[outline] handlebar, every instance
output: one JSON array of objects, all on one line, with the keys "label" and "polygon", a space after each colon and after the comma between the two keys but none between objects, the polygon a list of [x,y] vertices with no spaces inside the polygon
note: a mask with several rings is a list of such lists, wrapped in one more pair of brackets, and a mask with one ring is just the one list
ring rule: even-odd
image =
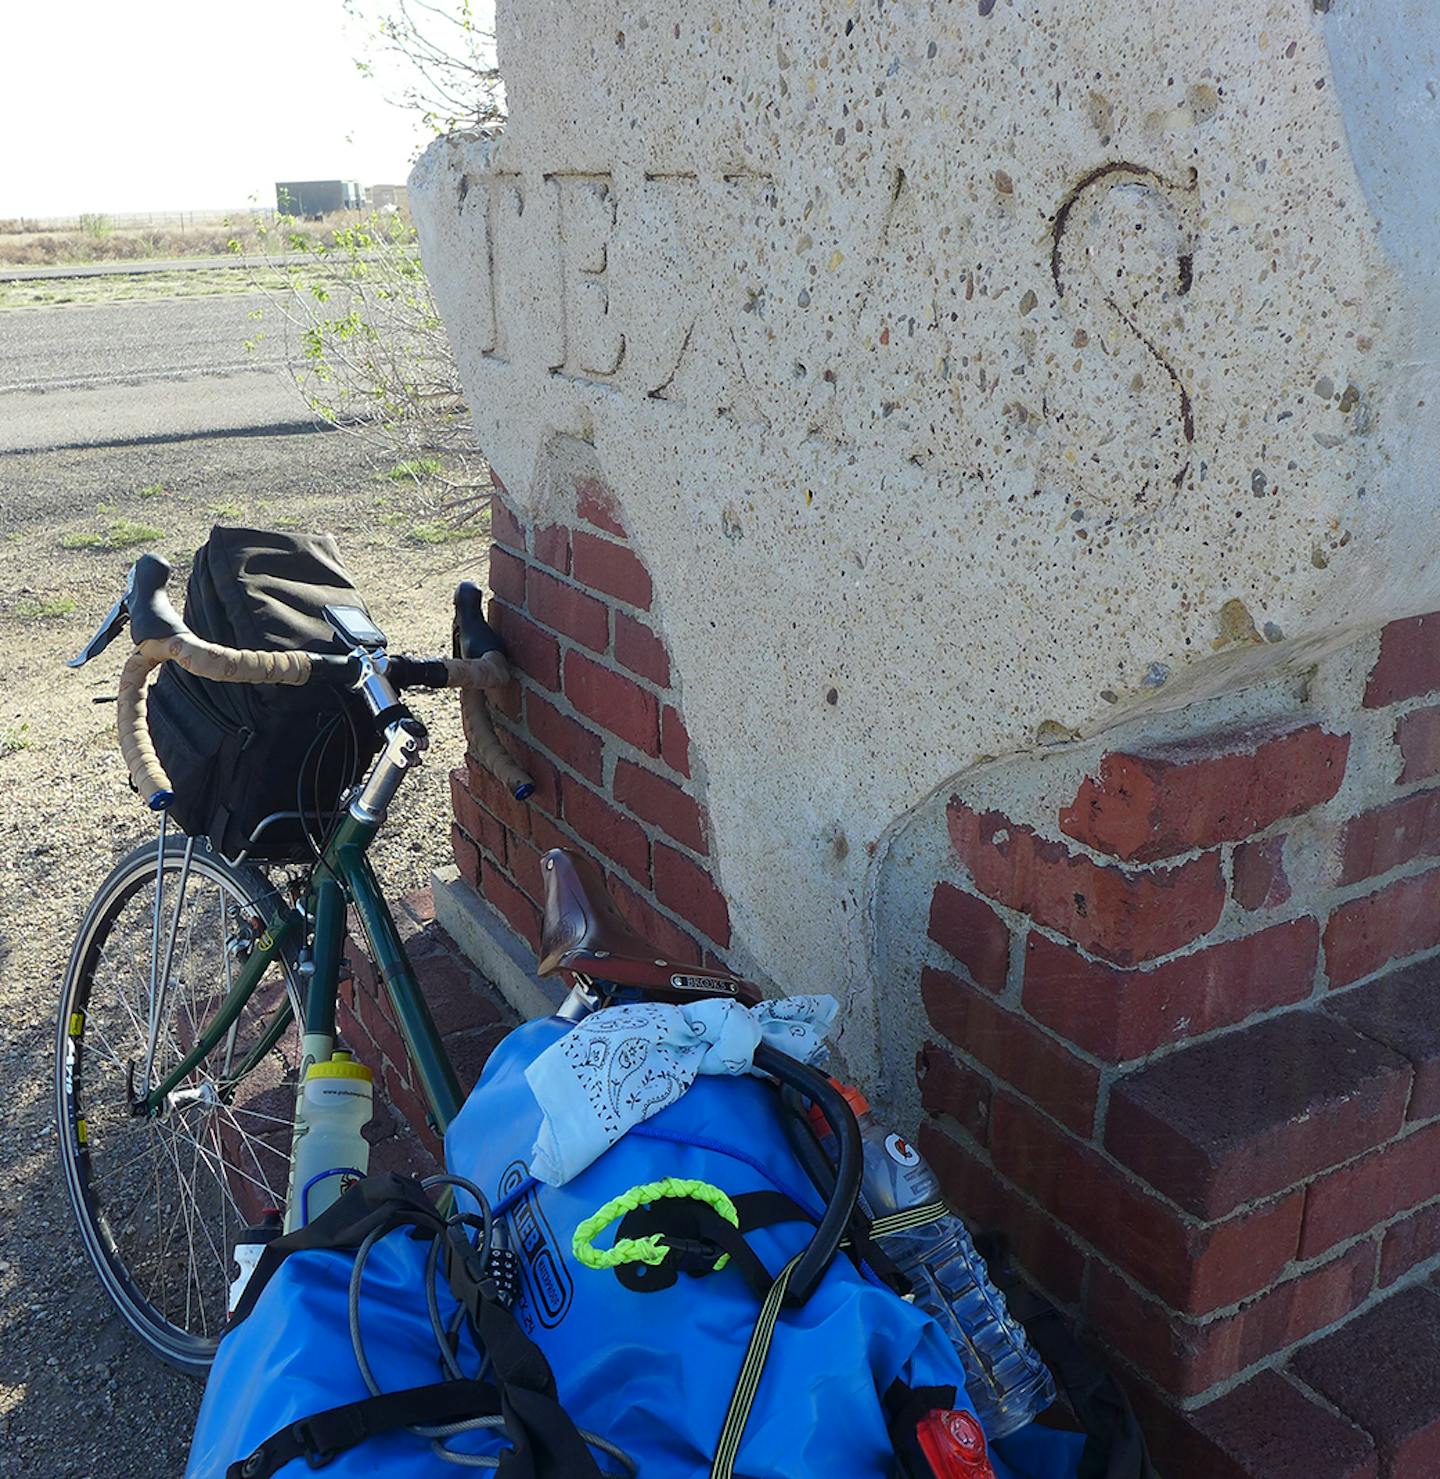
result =
[{"label": "handlebar", "polygon": [[[483,694],[506,687],[512,677],[499,637],[484,619],[478,587],[464,581],[455,595],[455,656],[424,659],[357,651],[347,655],[234,649],[204,640],[189,630],[166,593],[171,566],[160,556],[148,552],[132,565],[125,592],[72,666],[79,666],[105,649],[128,623],[135,646],[122,671],[117,698],[117,726],[121,751],[137,792],[152,810],[164,810],[175,796],[148,730],[145,689],[152,673],[167,661],[174,661],[196,676],[212,681],[300,686],[316,680],[345,688],[362,688],[377,715],[398,703],[398,688],[460,688],[462,719],[468,749],[520,800],[532,793],[534,784],[507,752],[496,735]],[[377,705],[372,693],[389,691],[391,703]]]}]

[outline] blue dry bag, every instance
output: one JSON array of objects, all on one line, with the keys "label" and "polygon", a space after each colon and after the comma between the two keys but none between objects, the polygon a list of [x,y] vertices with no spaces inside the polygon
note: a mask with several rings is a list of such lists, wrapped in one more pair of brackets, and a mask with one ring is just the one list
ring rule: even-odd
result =
[{"label": "blue dry bag", "polygon": [[[634,1129],[565,1186],[538,1184],[526,1169],[540,1118],[524,1069],[571,1025],[554,1018],[520,1026],[496,1050],[445,1141],[448,1170],[485,1191],[513,1255],[514,1299],[509,1308],[481,1305],[487,1324],[472,1330],[445,1270],[465,1258],[412,1182],[372,1176],[310,1228],[267,1249],[236,1325],[223,1337],[197,1425],[187,1476],[197,1479],[307,1476],[318,1457],[335,1479],[463,1475],[441,1452],[446,1446],[499,1462],[501,1476],[580,1473],[546,1448],[619,1476],[632,1464],[643,1479],[887,1479],[919,1472],[896,1455],[913,1442],[915,1418],[933,1406],[969,1411],[959,1359],[936,1323],[845,1254],[836,1257],[804,1304],[786,1307],[774,1283],[809,1242],[824,1207],[785,1136],[777,1090],[758,1078],[702,1077],[677,1101]],[[1086,1437],[1031,1425],[991,1448],[994,1479],[1076,1479]],[[352,1304],[372,1382],[382,1391],[429,1390],[429,1437],[395,1426],[396,1414],[377,1411],[351,1336]],[[488,1424],[453,1435],[434,1417],[468,1401]],[[1100,1479],[1134,1479],[1149,1469],[1108,1467],[1092,1447],[1084,1472]],[[615,1243],[627,1238],[659,1262],[617,1261]],[[473,1384],[458,1398],[444,1395],[456,1370]],[[455,1333],[448,1361],[437,1348],[436,1327]],[[306,1421],[339,1408],[355,1415],[306,1428]],[[243,1467],[270,1440],[269,1466]],[[363,1267],[352,1298],[357,1252],[368,1237]],[[394,1198],[411,1199],[397,1217]]]}]

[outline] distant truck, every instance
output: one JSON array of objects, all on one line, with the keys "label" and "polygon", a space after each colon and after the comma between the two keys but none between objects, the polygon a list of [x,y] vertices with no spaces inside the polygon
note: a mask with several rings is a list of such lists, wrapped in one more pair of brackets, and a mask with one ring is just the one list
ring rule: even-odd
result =
[{"label": "distant truck", "polygon": [[361,210],[365,208],[365,194],[358,181],[332,180],[277,182],[276,189],[277,208],[281,214],[315,219],[334,212]]}]

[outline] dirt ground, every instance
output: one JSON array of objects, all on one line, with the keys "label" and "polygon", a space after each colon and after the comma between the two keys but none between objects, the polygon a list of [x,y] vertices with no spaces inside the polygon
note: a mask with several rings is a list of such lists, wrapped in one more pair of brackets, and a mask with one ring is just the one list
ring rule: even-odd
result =
[{"label": "dirt ground", "polygon": [[[103,1297],[77,1242],[56,1159],[52,1079],[54,1013],[71,937],[96,886],[116,860],[150,832],[150,821],[129,788],[114,738],[113,706],[92,701],[113,693],[125,645],[120,642],[80,673],[64,668],[120,591],[129,562],[145,548],[156,548],[176,565],[173,587],[182,588],[191,554],[214,522],[329,530],[336,535],[357,584],[395,649],[427,654],[448,649],[450,597],[459,578],[483,578],[485,535],[439,544],[435,516],[411,483],[377,477],[351,438],[335,434],[212,438],[170,445],[0,456],[0,641],[11,669],[0,695],[0,1073],[6,1109],[0,1157],[0,1476],[169,1479],[182,1471],[200,1388],[154,1360],[126,1331]],[[430,762],[403,792],[375,852],[377,868],[391,896],[422,886],[447,853],[448,771],[463,749],[453,695],[420,695],[415,705],[432,727]]]}]

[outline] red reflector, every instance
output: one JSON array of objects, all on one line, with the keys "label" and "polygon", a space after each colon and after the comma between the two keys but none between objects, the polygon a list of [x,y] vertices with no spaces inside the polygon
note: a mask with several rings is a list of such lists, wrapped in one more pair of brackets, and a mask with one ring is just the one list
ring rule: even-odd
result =
[{"label": "red reflector", "polygon": [[994,1472],[988,1458],[985,1438],[979,1422],[970,1412],[958,1410],[933,1410],[920,1420],[916,1430],[917,1440],[937,1479],[994,1479]]}]

